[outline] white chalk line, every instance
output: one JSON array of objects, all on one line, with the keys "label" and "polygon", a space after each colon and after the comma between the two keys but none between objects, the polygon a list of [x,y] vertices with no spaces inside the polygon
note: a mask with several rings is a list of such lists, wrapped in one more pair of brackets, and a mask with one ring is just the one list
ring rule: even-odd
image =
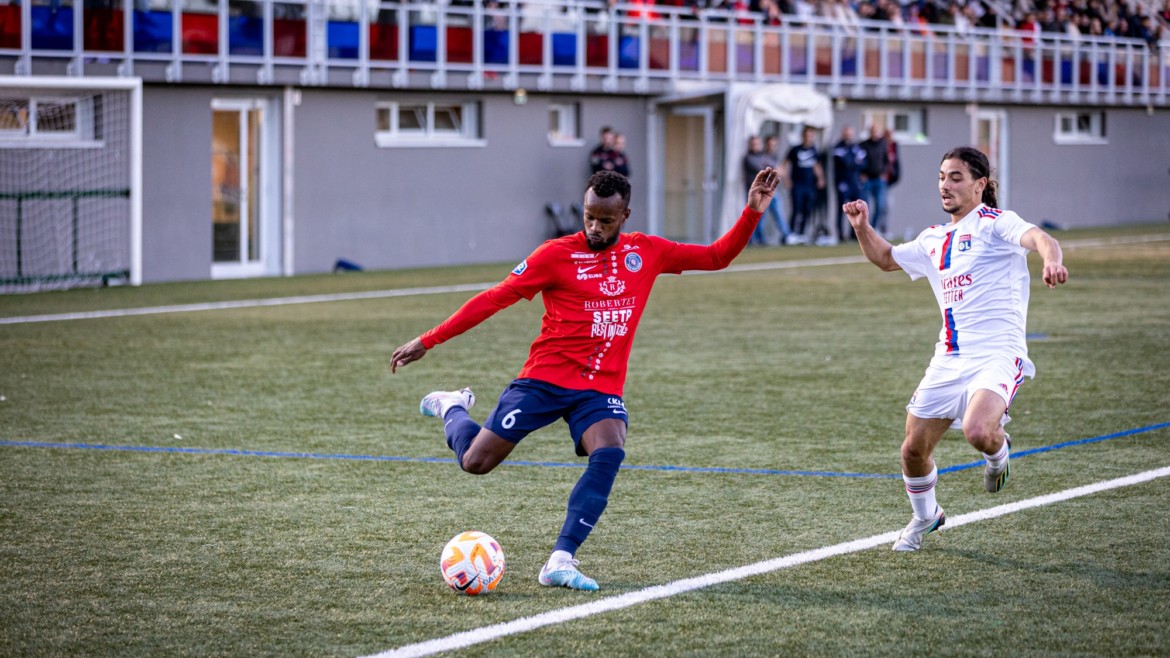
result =
[{"label": "white chalk line", "polygon": [[[560,623],[567,622],[724,583],[890,544],[897,538],[898,531],[891,532],[820,548],[696,577],[685,579],[624,594],[476,629],[372,654],[369,658],[395,658],[424,656],[466,647]],[[947,518],[945,532],[960,526],[1118,488],[1139,484],[1170,475],[1169,466],[1119,478],[1100,482]]]},{"label": "white chalk line", "polygon": [[[160,314],[211,311],[304,304],[403,297],[464,292],[476,292],[484,290],[499,282],[494,281],[453,285],[270,298],[170,305],[150,307],[7,317],[0,317],[0,325],[6,325],[126,317]],[[732,265],[722,270],[706,271],[687,271],[687,275],[764,271],[865,263],[863,255],[776,262],[768,262]],[[1152,242],[1170,240],[1170,234],[1079,240],[1071,240],[1061,245],[1066,249]]]}]

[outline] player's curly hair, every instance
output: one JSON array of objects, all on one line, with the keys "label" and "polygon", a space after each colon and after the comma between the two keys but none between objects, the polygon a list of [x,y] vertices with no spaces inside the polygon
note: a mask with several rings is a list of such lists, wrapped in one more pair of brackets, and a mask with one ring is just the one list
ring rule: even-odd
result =
[{"label": "player's curly hair", "polygon": [[631,196],[631,186],[627,178],[621,174],[613,171],[604,170],[591,175],[587,185],[587,190],[591,188],[597,197],[606,198],[619,194],[627,206]]},{"label": "player's curly hair", "polygon": [[941,162],[950,159],[959,159],[966,164],[974,179],[987,178],[987,184],[982,193],[981,202],[990,207],[998,207],[997,198],[998,181],[991,179],[990,162],[986,155],[977,149],[969,146],[962,146],[953,148],[943,155]]}]

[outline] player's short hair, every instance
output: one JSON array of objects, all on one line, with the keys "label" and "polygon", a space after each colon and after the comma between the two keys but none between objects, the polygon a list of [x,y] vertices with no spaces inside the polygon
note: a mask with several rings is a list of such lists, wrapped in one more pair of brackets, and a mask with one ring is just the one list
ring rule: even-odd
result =
[{"label": "player's short hair", "polygon": [[611,170],[602,170],[592,175],[588,181],[587,190],[591,188],[596,196],[602,198],[607,198],[616,194],[620,196],[628,207],[631,195],[631,187],[627,178],[621,174]]},{"label": "player's short hair", "polygon": [[997,191],[998,183],[991,178],[990,163],[986,155],[977,149],[969,146],[960,146],[951,149],[943,155],[941,162],[950,159],[958,159],[966,164],[974,179],[986,178],[988,182],[983,191],[981,201],[989,207],[998,207],[997,198]]}]

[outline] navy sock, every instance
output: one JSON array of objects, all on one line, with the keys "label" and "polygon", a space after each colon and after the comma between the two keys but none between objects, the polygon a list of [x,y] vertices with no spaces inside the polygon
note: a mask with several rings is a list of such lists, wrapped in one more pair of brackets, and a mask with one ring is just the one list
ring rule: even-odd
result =
[{"label": "navy sock", "polygon": [[482,427],[471,419],[465,407],[453,406],[443,419],[445,424],[444,428],[447,439],[447,445],[455,452],[458,464],[462,467],[463,456]]},{"label": "navy sock", "polygon": [[566,518],[561,533],[556,542],[554,550],[564,550],[573,555],[585,540],[607,506],[608,497],[625,454],[623,448],[599,448],[590,455],[587,468],[570,494]]}]

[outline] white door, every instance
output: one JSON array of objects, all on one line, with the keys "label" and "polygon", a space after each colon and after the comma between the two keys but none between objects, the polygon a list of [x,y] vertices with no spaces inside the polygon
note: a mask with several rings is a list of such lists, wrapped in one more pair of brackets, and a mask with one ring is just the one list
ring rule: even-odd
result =
[{"label": "white door", "polygon": [[212,278],[237,278],[278,275],[280,271],[278,203],[272,188],[274,184],[273,170],[275,139],[274,112],[269,111],[269,103],[263,99],[214,99],[212,103],[211,188],[212,202]]},{"label": "white door", "polygon": [[998,205],[1002,208],[1009,208],[1008,193],[1008,143],[1007,116],[1005,111],[992,109],[977,109],[972,116],[972,143],[989,158],[992,179],[998,181],[997,196]]},{"label": "white door", "polygon": [[663,172],[663,191],[661,233],[665,237],[691,243],[709,243],[715,238],[714,231],[718,228],[715,220],[719,186],[718,172],[715,155],[719,151],[715,119],[715,109],[709,106],[677,106],[669,109],[665,116]]}]

